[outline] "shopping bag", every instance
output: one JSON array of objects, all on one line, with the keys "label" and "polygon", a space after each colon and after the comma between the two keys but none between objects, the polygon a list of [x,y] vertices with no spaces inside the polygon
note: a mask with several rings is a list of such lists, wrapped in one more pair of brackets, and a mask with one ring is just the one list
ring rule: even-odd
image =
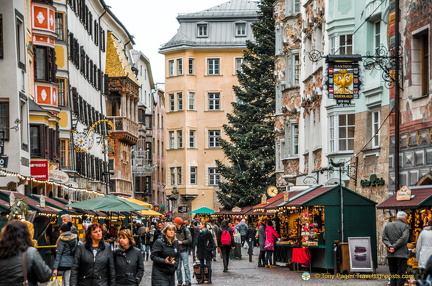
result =
[{"label": "shopping bag", "polygon": [[51,278],[47,284],[47,286],[61,286],[61,280],[58,279],[57,276],[53,276],[55,277],[51,277]]}]

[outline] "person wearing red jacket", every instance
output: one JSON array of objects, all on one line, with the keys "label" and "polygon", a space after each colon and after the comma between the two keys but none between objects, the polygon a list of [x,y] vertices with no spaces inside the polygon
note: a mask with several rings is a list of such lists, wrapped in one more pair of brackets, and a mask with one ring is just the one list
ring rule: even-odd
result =
[{"label": "person wearing red jacket", "polygon": [[266,251],[265,262],[265,267],[268,268],[275,268],[276,266],[274,263],[273,259],[274,247],[276,239],[280,237],[280,236],[277,232],[273,227],[272,225],[272,221],[269,220],[266,227],[265,232],[266,237],[264,247]]}]

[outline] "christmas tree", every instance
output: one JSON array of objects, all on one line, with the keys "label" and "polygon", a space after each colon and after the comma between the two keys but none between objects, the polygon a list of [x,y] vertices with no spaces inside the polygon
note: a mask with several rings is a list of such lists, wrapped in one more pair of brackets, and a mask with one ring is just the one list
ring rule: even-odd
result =
[{"label": "christmas tree", "polygon": [[233,86],[237,101],[232,103],[233,107],[233,113],[227,114],[228,122],[223,127],[228,140],[221,139],[220,144],[228,160],[228,164],[217,161],[218,171],[223,178],[220,182],[217,196],[220,202],[224,207],[229,209],[235,206],[240,207],[259,204],[262,195],[268,186],[275,184],[275,156],[274,133],[275,87],[274,71],[275,47],[274,18],[273,13],[275,0],[262,0],[259,5],[258,20],[252,26],[255,42],[247,41],[246,45],[247,49],[243,52],[245,61],[242,66],[242,71],[237,72],[239,86]]}]

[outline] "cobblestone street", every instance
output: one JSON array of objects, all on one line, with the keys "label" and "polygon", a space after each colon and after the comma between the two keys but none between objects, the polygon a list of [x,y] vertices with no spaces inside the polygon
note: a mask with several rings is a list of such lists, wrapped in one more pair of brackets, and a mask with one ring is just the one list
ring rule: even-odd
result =
[{"label": "cobblestone street", "polygon": [[[225,273],[222,272],[223,268],[222,261],[218,256],[217,261],[212,263],[213,272],[212,279],[213,285],[218,286],[233,285],[259,286],[306,285],[344,285],[383,286],[388,285],[388,280],[383,278],[381,279],[366,279],[350,278],[346,279],[338,278],[332,279],[332,275],[328,273],[315,272],[315,270],[311,273],[311,277],[309,281],[302,281],[302,272],[291,271],[286,267],[280,266],[276,268],[257,268],[258,249],[254,249],[253,263],[248,262],[248,257],[245,249],[242,249],[242,260],[231,260],[229,266],[229,271]],[[145,262],[145,274],[142,283],[139,285],[146,286],[150,285],[152,263],[150,260]],[[377,275],[389,275],[387,266],[380,266],[377,271]],[[196,283],[196,279],[192,276],[192,285],[207,285]],[[190,268],[192,272],[192,263],[190,260]]]}]

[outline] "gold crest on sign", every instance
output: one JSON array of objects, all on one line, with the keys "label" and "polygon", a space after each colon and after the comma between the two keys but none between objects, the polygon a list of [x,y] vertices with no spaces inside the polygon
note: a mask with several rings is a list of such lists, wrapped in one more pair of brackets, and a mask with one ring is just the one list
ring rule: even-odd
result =
[{"label": "gold crest on sign", "polygon": [[336,88],[334,93],[337,94],[351,94],[354,92],[348,88],[352,85],[353,81],[353,74],[351,74],[345,69],[341,69],[338,74],[334,74],[334,85],[338,88]]}]

